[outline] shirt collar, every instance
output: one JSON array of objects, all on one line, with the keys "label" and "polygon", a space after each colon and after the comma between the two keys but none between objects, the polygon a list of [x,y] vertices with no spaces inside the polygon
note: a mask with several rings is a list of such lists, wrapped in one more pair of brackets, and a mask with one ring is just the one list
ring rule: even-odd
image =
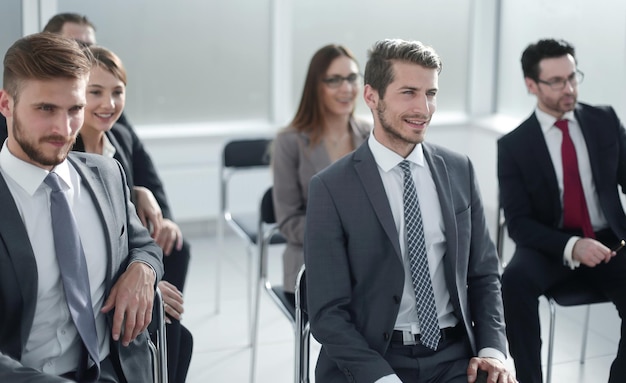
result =
[{"label": "shirt collar", "polygon": [[369,135],[368,144],[377,164],[384,172],[388,172],[405,159],[419,166],[424,166],[424,158],[423,147],[421,143],[417,144],[411,153],[405,158],[404,158],[382,144],[377,140],[373,132]]},{"label": "shirt collar", "polygon": [[116,149],[108,137],[106,133],[103,136],[103,151],[102,156],[113,158],[116,152]]},{"label": "shirt collar", "polygon": [[[46,177],[50,172],[20,159],[12,154],[8,148],[7,144],[8,140],[6,140],[0,152],[0,167],[5,175],[11,178],[30,195],[32,196],[43,182]],[[63,181],[67,188],[71,188],[71,182],[69,164],[67,160],[65,160],[56,166],[53,170]]]},{"label": "shirt collar", "polygon": [[[537,107],[535,110],[535,114],[539,122],[541,128],[544,134],[554,126],[555,122],[559,119],[543,111]],[[567,111],[561,119],[564,119],[570,121],[575,121],[574,111]]]}]

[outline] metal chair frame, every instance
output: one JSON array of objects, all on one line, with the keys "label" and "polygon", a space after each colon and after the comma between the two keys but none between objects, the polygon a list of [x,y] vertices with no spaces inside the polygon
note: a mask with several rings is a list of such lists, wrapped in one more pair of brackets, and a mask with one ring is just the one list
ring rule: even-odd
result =
[{"label": "metal chair frame", "polygon": [[[258,341],[258,331],[261,289],[265,290],[271,299],[290,322],[294,328],[295,342],[295,353],[294,382],[299,383],[309,383],[309,369],[308,365],[310,332],[305,302],[305,289],[299,284],[304,283],[304,266],[298,275],[295,293],[295,304],[290,303],[286,298],[284,288],[279,285],[273,285],[268,277],[268,253],[269,245],[275,243],[284,243],[284,238],[280,236],[274,213],[271,187],[264,194],[260,206],[259,232],[264,234],[259,242],[258,275],[255,293],[255,307],[253,320],[250,383],[254,382],[256,367],[256,357]],[[283,242],[271,241],[279,235]]]},{"label": "metal chair frame", "polygon": [[152,320],[157,322],[156,344],[150,340],[149,343],[153,364],[153,374],[155,383],[168,383],[167,352],[166,332],[165,323],[165,315],[162,294],[158,286],[155,293],[155,297],[153,305],[153,310],[154,314]]},{"label": "metal chair frame", "polygon": [[[255,247],[258,243],[259,235],[257,224],[259,218],[254,214],[232,214],[229,195],[229,184],[234,174],[269,168],[269,146],[272,140],[267,138],[259,138],[257,139],[238,139],[227,142],[223,147],[219,172],[220,195],[219,206],[220,216],[217,223],[218,248],[223,249],[224,229],[224,223],[228,224],[233,231],[246,242],[248,256],[246,266],[246,272],[248,276],[247,296],[248,300],[247,308],[248,314],[248,331],[250,331],[252,311],[252,286],[253,274],[251,262]],[[215,313],[219,314],[220,308],[221,278],[221,250],[216,254],[215,299]]]},{"label": "metal chair frame", "polygon": [[[564,307],[568,307],[586,305],[585,316],[583,327],[583,333],[580,357],[580,365],[585,363],[589,326],[591,306],[592,304],[609,302],[608,298],[600,292],[582,287],[578,284],[571,283],[555,287],[544,294],[549,306],[550,318],[547,356],[546,375],[546,383],[551,383],[556,326],[556,308],[557,304]],[[506,221],[502,209],[498,208],[498,223],[496,237],[496,247],[501,261],[504,266],[503,255],[504,242],[506,235]]]}]

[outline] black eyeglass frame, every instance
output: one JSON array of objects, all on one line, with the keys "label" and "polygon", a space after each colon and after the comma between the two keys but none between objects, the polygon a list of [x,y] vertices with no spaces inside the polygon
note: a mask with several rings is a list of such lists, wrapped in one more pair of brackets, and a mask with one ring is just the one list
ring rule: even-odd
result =
[{"label": "black eyeglass frame", "polygon": [[332,88],[340,88],[344,81],[346,81],[352,85],[356,85],[361,77],[361,73],[352,73],[347,76],[341,76],[337,75],[325,78],[324,77],[321,81],[329,87]]},{"label": "black eyeglass frame", "polygon": [[557,91],[563,90],[566,86],[568,82],[574,87],[582,83],[584,79],[584,73],[577,69],[570,76],[564,79],[557,79],[549,81],[542,80],[537,78],[535,82],[549,86],[552,90]]}]

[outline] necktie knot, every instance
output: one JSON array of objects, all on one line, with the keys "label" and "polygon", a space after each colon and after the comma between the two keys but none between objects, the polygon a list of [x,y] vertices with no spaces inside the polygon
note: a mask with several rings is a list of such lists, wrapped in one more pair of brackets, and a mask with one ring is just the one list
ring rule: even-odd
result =
[{"label": "necktie knot", "polygon": [[411,174],[410,166],[410,162],[408,160],[404,160],[399,163],[399,166],[404,173],[405,176]]},{"label": "necktie knot", "polygon": [[560,119],[562,120],[557,120],[554,125],[559,129],[565,134],[569,133],[568,132],[568,120],[566,119]]},{"label": "necktie knot", "polygon": [[53,192],[61,191],[62,190],[60,180],[59,182],[59,177],[56,173],[52,172],[50,172],[43,181],[51,188]]}]

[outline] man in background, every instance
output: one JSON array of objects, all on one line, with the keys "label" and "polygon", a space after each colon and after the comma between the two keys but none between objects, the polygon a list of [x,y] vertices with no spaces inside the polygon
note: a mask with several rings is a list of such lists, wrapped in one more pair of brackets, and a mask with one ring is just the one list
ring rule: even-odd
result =
[{"label": "man in background", "polygon": [[162,252],[139,221],[119,163],[101,156],[69,152],[83,123],[87,83],[93,60],[75,41],[54,34],[42,33],[21,38],[10,47],[4,58],[3,88],[0,92],[0,111],[11,127],[0,151],[0,266],[0,377],[0,381],[16,383],[85,382],[152,382],[151,359],[146,328],[150,322],[156,285],[163,273]]},{"label": "man in background", "polygon": [[[577,102],[578,87],[584,75],[577,67],[574,46],[563,40],[545,39],[529,45],[523,53],[521,61],[526,87],[537,99],[536,109],[521,125],[498,141],[498,170],[500,202],[505,214],[509,234],[516,244],[514,256],[505,268],[502,287],[510,352],[514,359],[518,379],[524,383],[542,383],[540,327],[538,309],[538,298],[554,286],[570,281],[601,290],[615,305],[622,319],[626,314],[626,258],[612,250],[626,237],[626,220],[618,192],[618,186],[626,187],[626,132],[612,107],[606,106],[597,107]],[[621,335],[617,356],[611,367],[609,382],[626,382],[626,356],[624,346],[624,324],[622,320]]]}]

